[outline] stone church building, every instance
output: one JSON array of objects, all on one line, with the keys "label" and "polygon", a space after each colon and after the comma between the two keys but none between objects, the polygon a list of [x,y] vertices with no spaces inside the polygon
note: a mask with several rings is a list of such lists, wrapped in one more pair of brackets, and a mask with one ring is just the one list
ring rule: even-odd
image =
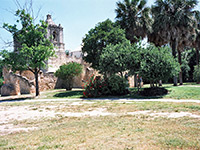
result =
[{"label": "stone church building", "polygon": [[61,24],[57,25],[54,23],[51,17],[51,15],[47,15],[47,17],[46,21],[48,24],[47,34],[47,38],[51,39],[50,38],[51,35],[52,37],[51,42],[52,42],[55,48],[55,53],[57,57],[50,58],[47,63],[48,68],[47,68],[46,72],[55,72],[59,67],[60,66],[64,63],[66,63],[67,59],[65,51],[65,45],[63,39],[63,26],[62,28]]},{"label": "stone church building", "polygon": [[[40,91],[43,91],[51,89],[59,88],[63,88],[65,83],[60,79],[59,79],[54,76],[54,72],[63,64],[65,64],[69,62],[75,62],[79,63],[83,65],[83,73],[79,76],[74,79],[73,87],[81,87],[82,83],[82,80],[88,80],[89,78],[95,71],[89,67],[89,64],[85,63],[82,59],[82,57],[77,58],[73,53],[70,53],[70,55],[67,55],[65,51],[65,46],[63,38],[64,38],[63,33],[63,28],[61,24],[57,25],[52,21],[51,15],[47,15],[47,17],[46,21],[48,24],[47,34],[47,38],[50,38],[52,43],[53,43],[56,56],[51,58],[46,62],[47,66],[47,68],[42,69],[40,73],[39,80],[39,87]],[[30,71],[25,71],[13,73],[11,70],[7,70],[5,67],[3,70],[3,74],[5,82],[1,89],[1,96],[17,95],[35,93],[35,81],[34,74]],[[14,48],[16,51],[16,41],[14,41]]]}]

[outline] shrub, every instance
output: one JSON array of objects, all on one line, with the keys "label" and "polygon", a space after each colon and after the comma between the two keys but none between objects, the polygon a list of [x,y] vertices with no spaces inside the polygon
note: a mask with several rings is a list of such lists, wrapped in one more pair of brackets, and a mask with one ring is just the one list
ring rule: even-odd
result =
[{"label": "shrub", "polygon": [[114,75],[108,78],[108,85],[111,92],[111,95],[122,95],[127,94],[127,90],[126,89],[128,85],[127,86],[127,81],[126,79],[116,75]]},{"label": "shrub", "polygon": [[102,80],[100,76],[96,76],[92,75],[89,81],[84,84],[83,87],[85,89],[83,93],[83,96],[88,98],[89,97],[97,97],[109,95],[122,95],[127,94],[127,83],[125,79],[120,77],[121,76],[114,75],[110,77]]},{"label": "shrub", "polygon": [[76,76],[80,75],[82,72],[82,65],[75,62],[70,62],[70,63],[62,65],[55,73],[55,76],[60,78],[64,80],[66,85],[64,86],[66,86],[66,90],[71,90],[72,88],[73,82],[73,78]]},{"label": "shrub", "polygon": [[0,78],[0,89],[4,83],[4,82],[3,78]]},{"label": "shrub", "polygon": [[193,77],[196,82],[199,83],[200,83],[200,66],[195,66],[194,69]]},{"label": "shrub", "polygon": [[85,90],[83,93],[83,96],[86,97],[99,97],[101,94],[101,77],[95,77],[93,74],[89,80],[89,82],[86,82],[83,87]]}]

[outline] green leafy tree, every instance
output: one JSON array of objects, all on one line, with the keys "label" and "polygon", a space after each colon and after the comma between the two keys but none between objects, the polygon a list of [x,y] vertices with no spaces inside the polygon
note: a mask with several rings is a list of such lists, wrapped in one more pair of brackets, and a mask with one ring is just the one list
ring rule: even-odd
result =
[{"label": "green leafy tree", "polygon": [[146,0],[124,0],[121,2],[122,1],[117,2],[117,6],[116,11],[115,9],[117,15],[116,17],[117,23],[119,23],[122,29],[123,28],[125,30],[127,39],[128,39],[133,43],[137,42],[139,38],[145,38],[148,33],[150,32],[151,28],[152,20],[150,16],[150,8],[145,6],[147,2]]},{"label": "green leafy tree", "polygon": [[127,40],[126,39],[125,35],[124,30],[120,29],[121,28],[111,21],[111,20],[107,19],[107,20],[98,24],[86,34],[82,41],[83,45],[82,50],[83,54],[83,58],[86,62],[90,63],[93,68],[98,70],[100,65],[99,60],[102,53],[103,47],[104,49],[107,45],[112,44],[114,45],[120,43],[122,43]]},{"label": "green leafy tree", "polygon": [[11,67],[13,71],[20,70],[30,70],[35,75],[36,95],[37,97],[39,94],[39,90],[38,75],[41,69],[45,67],[46,63],[44,62],[46,61],[55,54],[52,43],[46,38],[47,30],[47,23],[44,21],[40,21],[40,24],[34,24],[33,18],[29,14],[24,11],[26,10],[19,10],[17,11],[16,12],[16,16],[20,19],[16,21],[21,23],[21,29],[18,29],[16,24],[12,25],[10,25],[6,23],[4,23],[3,27],[12,34],[16,45],[14,46],[17,46],[14,52],[9,52],[5,50],[2,52],[3,62],[8,65],[7,66]]},{"label": "green leafy tree", "polygon": [[66,90],[71,90],[72,88],[73,82],[73,78],[76,76],[80,75],[82,72],[82,65],[75,62],[71,62],[67,64],[65,64],[59,67],[59,69],[55,72],[55,76],[60,78],[65,81],[66,86]]},{"label": "green leafy tree", "polygon": [[173,58],[169,48],[167,47],[157,47],[153,45],[149,45],[148,47],[143,49],[141,52],[141,57],[143,58],[141,61],[139,73],[145,81],[149,81],[152,85],[157,84],[159,81],[160,80],[166,81],[171,77],[178,74],[180,67],[179,63]]},{"label": "green leafy tree", "polygon": [[100,61],[99,61],[101,65],[99,67],[100,72],[104,74],[115,75],[113,74],[120,73],[121,77],[123,77],[123,72],[128,71],[129,71],[129,74],[134,74],[139,68],[140,57],[139,52],[141,50],[141,46],[138,44],[131,45],[129,41],[127,40],[126,42],[117,44],[115,45],[111,44],[107,46],[104,48],[100,57]]},{"label": "green leafy tree", "polygon": [[195,66],[194,69],[193,77],[195,81],[199,84],[200,82],[200,66]]}]

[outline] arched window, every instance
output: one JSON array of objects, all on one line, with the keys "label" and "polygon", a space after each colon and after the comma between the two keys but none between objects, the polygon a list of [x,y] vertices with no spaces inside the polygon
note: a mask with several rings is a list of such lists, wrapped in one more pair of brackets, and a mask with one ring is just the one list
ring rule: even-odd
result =
[{"label": "arched window", "polygon": [[57,35],[56,31],[53,31],[53,40],[56,41],[57,41]]}]

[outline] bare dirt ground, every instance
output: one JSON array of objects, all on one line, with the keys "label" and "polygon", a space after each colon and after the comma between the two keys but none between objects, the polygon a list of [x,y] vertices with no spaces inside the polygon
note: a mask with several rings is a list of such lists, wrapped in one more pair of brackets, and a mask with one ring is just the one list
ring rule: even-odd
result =
[{"label": "bare dirt ground", "polygon": [[[10,106],[4,105],[0,105],[0,135],[5,135],[9,134],[23,131],[27,132],[33,130],[39,129],[41,127],[37,126],[33,126],[32,124],[24,126],[22,126],[20,122],[26,121],[28,120],[35,121],[48,119],[55,118],[58,116],[69,117],[83,117],[88,116],[92,117],[105,116],[113,116],[134,115],[145,115],[153,117],[151,118],[160,117],[171,118],[188,117],[200,119],[200,115],[198,115],[188,112],[158,112],[150,110],[139,111],[122,113],[116,113],[110,112],[105,108],[98,107],[79,112],[69,111],[60,111],[64,109],[62,108],[73,106],[77,106],[91,104],[96,103],[94,102],[81,101],[78,101],[74,102],[62,102],[66,104],[64,105],[31,105],[33,104],[22,106],[24,105],[8,105]],[[122,101],[117,102],[121,104]]]}]

